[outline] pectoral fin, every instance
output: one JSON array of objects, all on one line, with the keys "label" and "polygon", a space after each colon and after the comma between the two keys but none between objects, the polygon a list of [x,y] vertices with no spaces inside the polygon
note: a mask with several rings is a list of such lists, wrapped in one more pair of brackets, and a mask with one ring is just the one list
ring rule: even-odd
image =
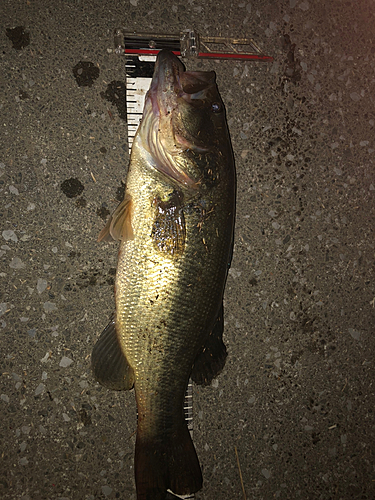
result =
[{"label": "pectoral fin", "polygon": [[112,319],[100,336],[93,349],[91,357],[91,364],[93,373],[95,378],[99,383],[108,388],[114,390],[130,390],[134,384],[134,374],[133,370],[129,365],[122,351],[118,338],[114,319]]},{"label": "pectoral fin", "polygon": [[222,338],[224,326],[223,311],[223,306],[222,304],[212,329],[201,351],[195,359],[191,375],[192,380],[199,385],[210,385],[212,381],[223,369],[226,361],[227,353],[225,344],[223,342]]},{"label": "pectoral fin", "polygon": [[131,220],[132,210],[132,206],[133,204],[131,195],[126,193],[123,201],[118,206],[107,222],[105,226],[98,236],[98,241],[111,241],[120,240],[124,241],[133,239],[134,237]]}]

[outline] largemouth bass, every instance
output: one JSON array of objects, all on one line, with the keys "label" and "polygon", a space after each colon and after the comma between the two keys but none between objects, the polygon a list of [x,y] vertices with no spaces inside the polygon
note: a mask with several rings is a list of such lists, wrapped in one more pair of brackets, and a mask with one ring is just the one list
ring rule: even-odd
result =
[{"label": "largemouth bass", "polygon": [[201,384],[209,384],[225,365],[226,350],[222,340],[223,322],[223,293],[232,252],[235,210],[235,171],[232,151],[223,104],[216,85],[214,72],[187,72],[181,62],[171,51],[161,51],[158,56],[151,85],[146,97],[143,117],[133,143],[124,199],[116,210],[99,236],[99,240],[121,240],[115,286],[116,314],[95,345],[92,354],[92,366],[95,378],[105,386],[117,390],[135,389],[138,417],[135,451],[135,477],[138,500],[164,500],[169,489],[178,494],[194,493],[202,487],[202,475],[197,455],[184,418],[183,403],[189,377]]}]

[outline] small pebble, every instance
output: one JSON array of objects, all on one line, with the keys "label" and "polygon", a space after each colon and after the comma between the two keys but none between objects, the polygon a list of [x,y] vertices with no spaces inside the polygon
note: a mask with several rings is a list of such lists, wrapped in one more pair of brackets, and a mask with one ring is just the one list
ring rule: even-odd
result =
[{"label": "small pebble", "polygon": [[358,93],[354,92],[353,91],[350,95],[351,99],[354,101],[359,101],[360,99],[360,95]]},{"label": "small pebble", "polygon": [[49,352],[48,351],[45,355],[40,361],[43,363],[47,362],[47,361],[49,358],[51,353]]},{"label": "small pebble", "polygon": [[42,383],[40,383],[37,387],[35,391],[35,396],[41,395],[45,390],[45,385]]},{"label": "small pebble", "polygon": [[44,307],[45,312],[51,312],[55,310],[57,310],[57,308],[56,304],[48,301],[43,304],[43,309]]},{"label": "small pebble", "polygon": [[104,485],[106,486],[102,486],[102,492],[105,496],[109,496],[112,492],[112,488],[108,487],[110,486]]},{"label": "small pebble", "polygon": [[232,276],[234,278],[238,278],[240,275],[241,277],[242,271],[237,270],[233,268],[230,268],[228,274]]},{"label": "small pebble", "polygon": [[38,277],[37,284],[37,289],[39,294],[46,290],[47,286],[47,281],[45,279],[39,278]]},{"label": "small pebble", "polygon": [[352,328],[348,328],[348,331],[351,336],[356,340],[359,340],[361,335],[361,332],[357,331]]},{"label": "small pebble", "polygon": [[267,479],[269,479],[271,477],[271,473],[266,469],[262,469],[261,472],[263,476]]},{"label": "small pebble", "polygon": [[73,363],[73,360],[69,358],[64,356],[61,360],[59,364],[60,367],[64,367],[65,368],[69,366]]},{"label": "small pebble", "polygon": [[17,236],[13,230],[4,230],[2,233],[3,238],[7,241],[11,240],[12,241],[17,242],[18,240]]},{"label": "small pebble", "polygon": [[19,257],[14,257],[10,263],[9,262],[9,267],[11,267],[13,269],[21,269],[25,268],[25,264],[23,263]]}]

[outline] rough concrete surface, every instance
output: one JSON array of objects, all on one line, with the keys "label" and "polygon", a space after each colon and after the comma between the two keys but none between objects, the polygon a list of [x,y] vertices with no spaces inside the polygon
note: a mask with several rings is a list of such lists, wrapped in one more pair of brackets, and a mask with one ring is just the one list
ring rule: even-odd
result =
[{"label": "rough concrete surface", "polygon": [[[204,486],[196,500],[273,499],[374,499],[375,491],[374,305],[375,83],[375,5],[373,1],[238,1],[60,0],[1,0],[0,5],[0,69],[1,312],[1,441],[0,498],[14,500],[135,498],[133,463],[136,421],[134,394],[109,392],[94,382],[90,369],[90,354],[94,343],[114,310],[113,288],[117,246],[95,242],[107,216],[115,207],[128,165],[127,128],[123,114],[104,97],[109,87],[125,81],[124,58],[113,53],[113,30],[120,25],[134,31],[176,32],[192,26],[205,35],[252,36],[274,63],[231,61],[187,62],[188,69],[214,69],[226,109],[236,160],[238,187],[235,252],[225,294],[227,365],[209,388],[194,387],[194,440],[203,470]],[[74,76],[90,75],[85,86]]]}]

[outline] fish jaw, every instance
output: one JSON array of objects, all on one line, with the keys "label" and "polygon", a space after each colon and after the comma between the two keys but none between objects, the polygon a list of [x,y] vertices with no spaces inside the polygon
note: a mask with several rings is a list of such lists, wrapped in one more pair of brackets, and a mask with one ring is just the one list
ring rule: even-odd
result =
[{"label": "fish jaw", "polygon": [[152,102],[153,112],[157,115],[162,116],[166,116],[173,112],[176,107],[176,96],[180,94],[181,89],[180,80],[180,75],[185,72],[184,66],[181,62],[172,52],[163,50],[159,54],[155,65],[153,77],[147,97]]},{"label": "fish jaw", "polygon": [[163,50],[158,56],[150,88],[146,96],[143,117],[133,146],[144,149],[149,155],[148,161],[159,172],[165,175],[185,188],[196,190],[199,186],[199,174],[186,168],[185,154],[188,150],[199,155],[210,151],[210,146],[203,143],[197,135],[192,134],[184,125],[181,116],[189,114],[189,109],[195,107],[203,99],[216,90],[215,76],[214,72],[186,72],[182,63],[172,52]]}]

